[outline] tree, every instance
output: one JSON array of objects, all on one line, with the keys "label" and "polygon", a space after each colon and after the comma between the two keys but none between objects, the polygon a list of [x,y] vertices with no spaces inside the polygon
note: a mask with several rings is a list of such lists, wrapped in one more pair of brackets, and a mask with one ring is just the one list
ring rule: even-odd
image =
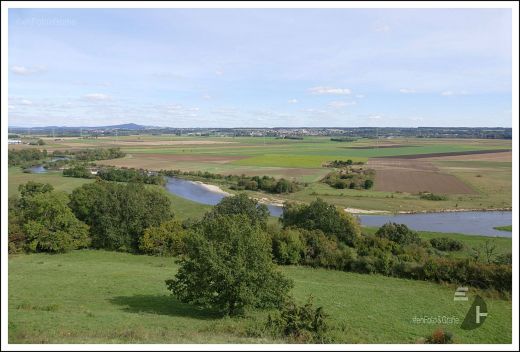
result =
[{"label": "tree", "polygon": [[272,238],[272,250],[274,259],[278,264],[289,265],[294,265],[300,263],[305,253],[305,245],[302,241],[300,233],[297,229],[286,229],[275,233]]},{"label": "tree", "polygon": [[402,245],[406,245],[420,242],[420,238],[418,236],[416,232],[410,229],[404,224],[400,224],[389,222],[380,227],[376,233],[376,236],[387,239]]},{"label": "tree", "polygon": [[251,223],[260,225],[265,229],[267,225],[267,221],[269,216],[269,209],[263,204],[259,204],[256,200],[249,198],[246,193],[241,193],[234,196],[224,198],[214,207],[212,211],[207,214],[205,218],[208,218],[221,215],[235,215],[242,214],[246,216]]},{"label": "tree", "polygon": [[23,196],[20,205],[20,219],[25,237],[25,249],[30,251],[39,252],[43,252],[60,253],[75,249],[87,247],[90,243],[90,239],[88,235],[88,226],[76,218],[70,209],[67,204],[69,200],[68,195],[63,192],[48,191],[36,193]]},{"label": "tree", "polygon": [[32,181],[29,181],[25,184],[23,184],[19,185],[18,189],[21,195],[22,199],[26,198],[26,197],[40,193],[45,193],[50,192],[54,190],[53,186],[49,184],[45,184]]},{"label": "tree", "polygon": [[356,218],[346,212],[338,210],[334,205],[328,204],[319,198],[308,205],[298,205],[289,203],[284,206],[284,210],[280,220],[285,227],[293,226],[311,230],[320,230],[330,236],[335,236],[341,241],[353,247],[355,240],[361,235],[360,227]]},{"label": "tree", "polygon": [[181,265],[174,279],[166,281],[168,289],[183,302],[195,304],[216,309],[225,314],[234,315],[243,313],[248,307],[257,308],[280,307],[293,283],[276,270],[271,257],[270,240],[259,224],[250,222],[247,215],[216,215],[199,224],[186,238],[186,257],[180,260]]},{"label": "tree", "polygon": [[94,183],[84,185],[72,191],[70,206],[78,218],[90,225],[93,247],[113,250],[130,251],[137,251],[140,238],[143,234],[145,229],[154,226],[158,226],[163,222],[171,219],[173,215],[169,198],[160,190],[148,188],[139,183],[132,183],[124,184],[102,181],[100,180]]},{"label": "tree", "polygon": [[149,228],[145,230],[143,235],[140,239],[139,244],[139,249],[144,253],[152,255],[165,256],[175,256],[185,252],[184,245],[184,239],[186,235],[186,231],[178,221],[174,220],[170,220],[161,224],[161,225]]}]

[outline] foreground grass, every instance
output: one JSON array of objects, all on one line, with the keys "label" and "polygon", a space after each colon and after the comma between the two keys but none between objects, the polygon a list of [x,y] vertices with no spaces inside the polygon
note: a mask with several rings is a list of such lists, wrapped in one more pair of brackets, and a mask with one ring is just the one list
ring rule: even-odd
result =
[{"label": "foreground grass", "polygon": [[512,232],[512,225],[508,225],[506,226],[502,226],[494,227],[494,229],[502,231],[505,231]]},{"label": "foreground grass", "polygon": [[[174,276],[177,268],[173,258],[162,258],[103,251],[84,250],[58,255],[34,254],[9,257],[9,343],[278,343],[267,335],[253,333],[265,322],[267,312],[254,312],[243,318],[220,318],[211,312],[178,302],[166,289],[164,280]],[[295,286],[292,293],[299,302],[304,301],[309,294],[313,295],[317,304],[323,305],[331,320],[337,342],[350,343],[413,343],[434,330],[438,325],[419,325],[412,322],[413,316],[456,316],[462,321],[472,302],[453,302],[454,287],[425,282],[301,267],[281,267],[282,272],[294,280]],[[511,343],[511,302],[487,297],[489,315],[484,325],[474,331],[463,331],[456,325],[444,326],[454,334],[457,343]]]}]

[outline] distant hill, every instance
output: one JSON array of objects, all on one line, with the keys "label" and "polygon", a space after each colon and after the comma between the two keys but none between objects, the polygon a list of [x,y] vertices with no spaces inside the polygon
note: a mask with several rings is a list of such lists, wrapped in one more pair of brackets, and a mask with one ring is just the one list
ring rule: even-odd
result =
[{"label": "distant hill", "polygon": [[75,127],[67,126],[46,126],[30,127],[9,126],[9,130],[25,130],[30,129],[35,131],[42,130],[49,130],[53,129],[60,130],[73,130],[84,129],[91,130],[95,129],[100,130],[113,130],[117,129],[124,130],[144,130],[153,126],[148,126],[140,125],[133,123],[127,123],[125,124],[114,125],[102,126],[73,126]]}]

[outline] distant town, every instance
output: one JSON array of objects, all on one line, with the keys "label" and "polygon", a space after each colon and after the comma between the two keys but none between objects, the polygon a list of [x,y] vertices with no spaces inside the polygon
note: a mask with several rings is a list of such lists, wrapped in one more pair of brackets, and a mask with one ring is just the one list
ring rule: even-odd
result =
[{"label": "distant town", "polygon": [[474,128],[464,127],[419,127],[415,128],[393,127],[285,127],[263,128],[183,128],[147,126],[130,123],[118,125],[93,127],[60,127],[56,126],[34,127],[9,127],[9,138],[11,144],[21,143],[20,137],[43,136],[59,138],[60,137],[91,137],[134,135],[145,134],[149,135],[170,134],[178,136],[193,136],[230,137],[247,136],[256,137],[301,138],[308,136],[320,136],[366,138],[376,139],[381,138],[407,137],[426,138],[470,138],[493,139],[512,139],[512,129],[501,127],[478,127]]}]

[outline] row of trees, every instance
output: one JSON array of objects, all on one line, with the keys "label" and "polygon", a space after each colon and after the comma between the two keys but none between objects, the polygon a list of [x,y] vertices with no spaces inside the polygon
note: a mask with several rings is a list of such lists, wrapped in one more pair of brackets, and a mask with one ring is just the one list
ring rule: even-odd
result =
[{"label": "row of trees", "polygon": [[20,166],[24,167],[31,166],[38,163],[46,158],[48,154],[46,150],[41,150],[34,148],[28,149],[22,149],[18,150],[14,149],[10,149],[8,152],[8,166]]},{"label": "row of trees", "polygon": [[127,182],[135,182],[147,184],[163,185],[165,182],[164,177],[158,174],[149,172],[149,171],[142,169],[126,168],[104,167],[98,170],[96,175],[92,174],[89,167],[85,164],[76,164],[63,170],[63,176],[69,177],[86,178],[94,178],[96,177],[106,181]]},{"label": "row of trees", "polygon": [[65,193],[55,191],[51,185],[32,182],[20,186],[20,197],[9,198],[9,252],[14,253],[23,251],[30,252],[47,252],[56,253],[86,247],[135,252],[139,252],[139,244],[145,230],[169,220],[173,217],[170,201],[167,195],[159,190],[146,188],[143,184],[137,183],[124,184],[102,181],[98,181],[75,189],[70,196]]},{"label": "row of trees", "polygon": [[104,160],[120,158],[124,157],[126,154],[118,148],[93,148],[87,149],[67,152],[67,155],[73,155],[76,160],[83,161],[87,161]]},{"label": "row of trees", "polygon": [[230,184],[230,188],[236,190],[244,190],[261,191],[278,194],[295,192],[301,189],[304,185],[296,181],[284,179],[285,178],[278,179],[268,176],[247,176],[243,174],[241,175],[225,175],[212,173],[205,171],[192,171],[170,170],[161,170],[160,174],[173,177],[184,176],[207,179],[219,180],[223,180]]}]

